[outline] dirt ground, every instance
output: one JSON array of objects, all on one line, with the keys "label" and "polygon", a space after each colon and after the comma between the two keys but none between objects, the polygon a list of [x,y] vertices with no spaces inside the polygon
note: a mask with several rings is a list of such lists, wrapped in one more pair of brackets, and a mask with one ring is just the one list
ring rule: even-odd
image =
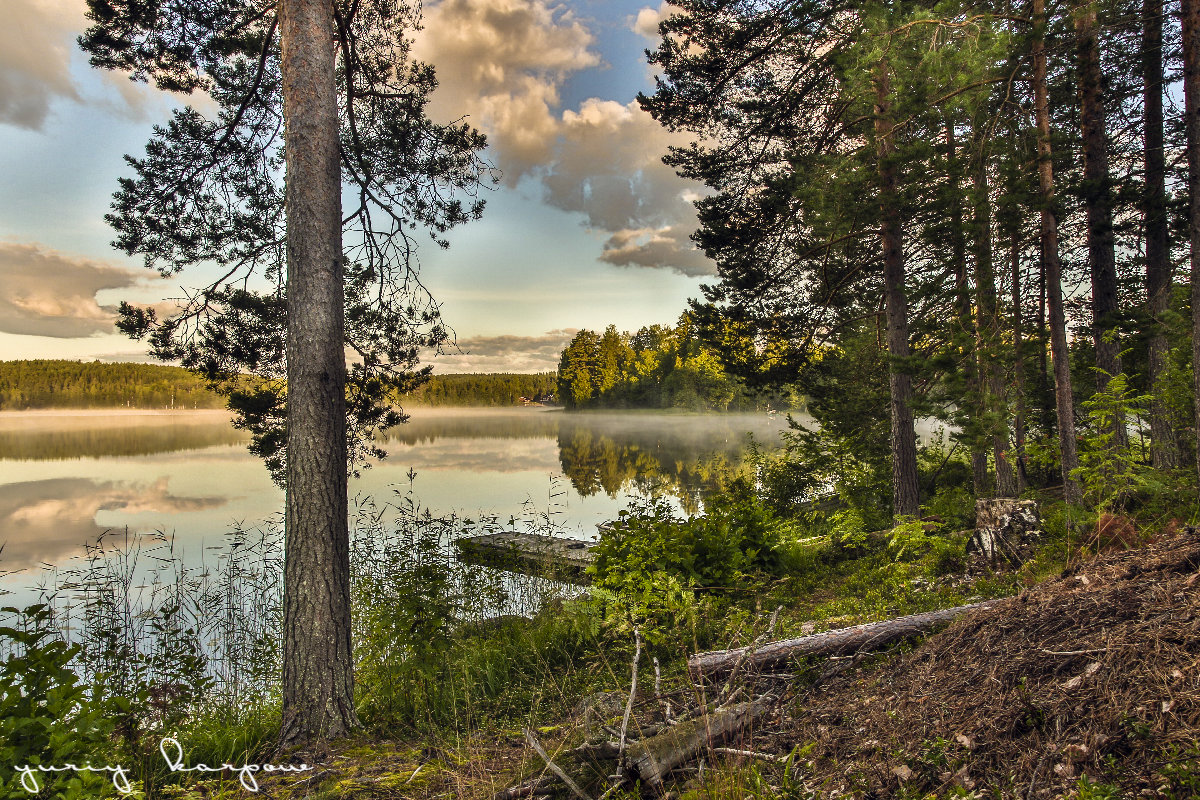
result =
[{"label": "dirt ground", "polygon": [[783,755],[797,748],[795,774],[816,796],[898,797],[957,796],[1033,798],[1087,795],[1091,784],[1108,784],[1093,797],[1200,797],[1200,534],[1189,528],[1145,547],[1078,562],[1053,579],[959,621],[908,651],[870,667],[849,670],[812,690],[797,693],[775,718],[744,737],[744,748]]}]

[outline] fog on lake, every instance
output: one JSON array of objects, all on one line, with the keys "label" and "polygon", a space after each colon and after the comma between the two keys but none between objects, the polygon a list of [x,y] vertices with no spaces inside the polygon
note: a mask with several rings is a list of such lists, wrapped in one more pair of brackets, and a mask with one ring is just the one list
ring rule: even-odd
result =
[{"label": "fog on lake", "polygon": [[[762,414],[699,415],[631,412],[569,414],[540,408],[509,409],[414,409],[410,422],[387,433],[385,447],[390,455],[351,480],[350,495],[382,503],[411,489],[421,504],[437,513],[493,514],[502,519],[549,513],[568,535],[589,538],[599,523],[612,518],[634,497],[653,493],[671,497],[682,511],[698,511],[705,491],[717,487],[745,464],[751,434],[761,444],[775,444],[787,420]],[[282,491],[272,483],[260,461],[246,451],[246,434],[233,428],[223,412],[54,411],[0,412],[0,569],[20,572],[3,580],[6,587],[27,584],[43,563],[64,564],[82,555],[84,543],[108,531],[171,533],[180,549],[196,559],[235,526],[252,526],[282,509]]]}]

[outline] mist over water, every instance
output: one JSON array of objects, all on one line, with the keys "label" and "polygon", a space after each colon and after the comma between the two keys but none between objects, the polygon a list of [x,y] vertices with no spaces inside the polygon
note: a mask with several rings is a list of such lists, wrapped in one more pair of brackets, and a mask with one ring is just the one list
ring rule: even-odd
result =
[{"label": "mist over water", "polygon": [[[682,511],[699,511],[704,494],[744,467],[750,435],[761,445],[774,446],[787,420],[763,414],[701,415],[642,412],[568,413],[537,408],[495,409],[415,409],[408,423],[388,432],[382,442],[390,457],[370,465],[350,485],[351,496],[384,504],[410,492],[433,513],[494,514],[500,519],[547,514],[570,535],[587,538],[595,534],[595,525],[612,518],[634,497],[654,493],[669,496]],[[84,543],[107,531],[164,532],[195,562],[237,525],[252,526],[282,509],[283,496],[258,459],[246,452],[247,434],[234,429],[223,412],[55,412],[0,412],[0,570],[21,570],[3,580],[3,588],[27,587],[45,563],[66,565],[82,556]]]}]

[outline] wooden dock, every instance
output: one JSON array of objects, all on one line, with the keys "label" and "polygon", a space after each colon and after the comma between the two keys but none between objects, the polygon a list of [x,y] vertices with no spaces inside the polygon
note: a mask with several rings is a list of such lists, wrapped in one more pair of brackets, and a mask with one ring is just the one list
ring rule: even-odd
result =
[{"label": "wooden dock", "polygon": [[513,532],[503,532],[457,539],[458,559],[463,563],[490,567],[540,577],[547,577],[579,584],[587,584],[591,582],[587,570],[594,559],[590,543],[584,541],[536,534]]}]

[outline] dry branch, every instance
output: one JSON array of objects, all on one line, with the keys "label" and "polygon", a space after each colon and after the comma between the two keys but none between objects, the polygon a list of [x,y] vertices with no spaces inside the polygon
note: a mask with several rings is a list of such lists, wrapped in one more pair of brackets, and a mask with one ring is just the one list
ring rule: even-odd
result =
[{"label": "dry branch", "polygon": [[695,654],[689,658],[689,669],[694,676],[718,675],[743,666],[759,668],[778,665],[791,659],[814,655],[821,656],[845,655],[883,648],[900,640],[925,633],[938,624],[949,621],[966,612],[988,606],[987,601],[958,607],[865,624],[756,646]]},{"label": "dry branch", "polygon": [[628,766],[648,787],[660,786],[669,772],[692,759],[703,749],[719,743],[742,728],[756,717],[766,712],[771,706],[772,697],[765,696],[753,701],[716,709],[713,713],[682,722],[660,734],[632,744],[627,751]]}]

